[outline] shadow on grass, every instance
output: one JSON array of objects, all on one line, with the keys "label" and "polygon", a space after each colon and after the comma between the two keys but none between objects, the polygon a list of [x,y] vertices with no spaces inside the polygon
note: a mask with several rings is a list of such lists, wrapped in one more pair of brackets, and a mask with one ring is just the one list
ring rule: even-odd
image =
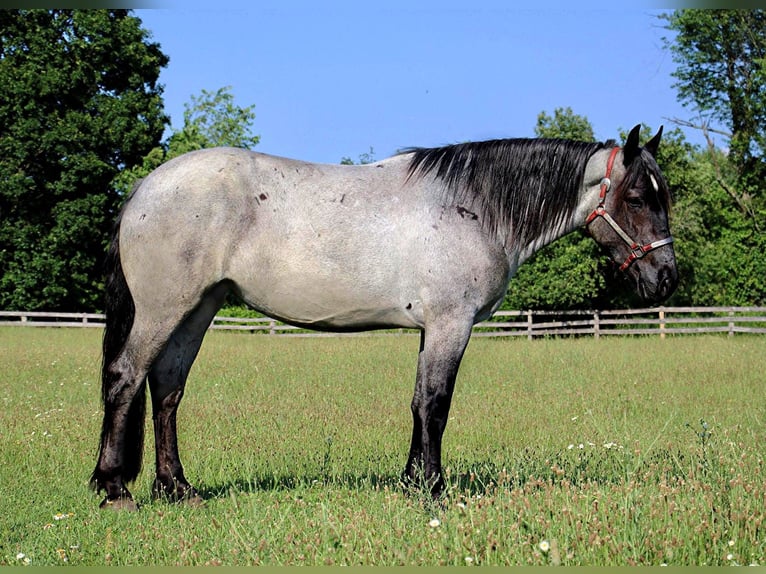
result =
[{"label": "shadow on grass", "polygon": [[[558,452],[528,449],[508,455],[506,460],[464,460],[454,463],[446,469],[446,497],[484,495],[544,484],[550,485],[565,484],[570,487],[585,485],[616,485],[639,476],[652,481],[686,477],[696,464],[696,457],[676,450],[659,449],[644,456],[622,450],[607,450],[596,447],[575,449]],[[199,493],[206,500],[226,498],[231,492],[246,493],[289,491],[301,492],[312,488],[325,487],[356,492],[394,491],[405,492],[417,498],[426,497],[425,493],[403,483],[399,473],[380,472],[340,473],[305,473],[289,474],[276,472],[258,475],[251,478],[237,477],[218,483],[202,484],[197,487]]]},{"label": "shadow on grass", "polygon": [[381,474],[358,474],[348,473],[330,476],[317,475],[290,475],[273,473],[249,478],[242,477],[214,484],[201,484],[196,489],[205,500],[223,498],[227,497],[232,490],[238,493],[272,492],[283,491],[302,491],[319,486],[327,486],[354,491],[377,491],[389,489],[393,490],[402,487],[399,475]]}]

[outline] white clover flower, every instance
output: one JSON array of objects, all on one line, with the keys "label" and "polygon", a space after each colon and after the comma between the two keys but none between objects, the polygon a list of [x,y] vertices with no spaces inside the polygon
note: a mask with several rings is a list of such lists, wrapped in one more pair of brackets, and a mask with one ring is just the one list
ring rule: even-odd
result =
[{"label": "white clover flower", "polygon": [[465,559],[464,558],[466,564],[471,565],[474,561],[474,559],[470,556],[466,556]]},{"label": "white clover flower", "polygon": [[550,545],[548,541],[544,540],[539,543],[539,548],[543,553],[547,553],[550,549]]},{"label": "white clover flower", "polygon": [[437,518],[432,518],[429,522],[429,526],[432,528],[436,528],[440,526],[440,520]]},{"label": "white clover flower", "polygon": [[729,540],[728,542],[728,546],[731,547],[733,547],[735,545],[735,541],[733,540]]},{"label": "white clover flower", "polygon": [[726,559],[730,561],[734,559],[734,555],[732,553],[728,553],[730,554],[727,554]]}]

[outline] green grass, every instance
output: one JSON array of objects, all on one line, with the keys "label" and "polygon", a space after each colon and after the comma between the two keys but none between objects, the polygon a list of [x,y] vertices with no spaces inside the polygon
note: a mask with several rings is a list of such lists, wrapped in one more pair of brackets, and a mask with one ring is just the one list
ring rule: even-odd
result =
[{"label": "green grass", "polygon": [[443,455],[450,493],[441,505],[401,493],[397,480],[407,454],[411,420],[409,411],[418,342],[415,336],[312,339],[290,339],[210,332],[190,377],[179,418],[181,452],[188,477],[208,500],[202,509],[168,504],[150,499],[154,452],[149,429],[145,469],[131,489],[142,508],[138,514],[99,511],[100,498],[88,489],[87,480],[94,464],[101,416],[98,383],[100,330],[0,328],[0,565],[101,565],[310,564],[421,565],[573,564],[766,564],[766,415],[764,338],[755,337],[710,337],[555,340],[473,340],[464,359],[445,440]]}]

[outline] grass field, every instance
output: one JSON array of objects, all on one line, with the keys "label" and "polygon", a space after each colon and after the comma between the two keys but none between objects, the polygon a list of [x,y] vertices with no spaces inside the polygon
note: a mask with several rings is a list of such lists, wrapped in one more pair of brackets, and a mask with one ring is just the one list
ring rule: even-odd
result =
[{"label": "grass field", "polygon": [[0,565],[160,565],[253,564],[482,565],[766,564],[766,339],[755,337],[710,337],[555,340],[473,340],[461,370],[443,448],[450,494],[440,505],[400,490],[397,480],[407,454],[411,420],[409,410],[418,342],[415,336],[295,339],[210,332],[191,375],[179,417],[181,455],[189,478],[207,499],[200,509],[150,499],[154,452],[149,429],[145,468],[132,490],[142,508],[137,514],[99,511],[100,498],[88,489],[87,480],[94,464],[101,416],[98,381],[100,330],[4,328],[0,330]]}]

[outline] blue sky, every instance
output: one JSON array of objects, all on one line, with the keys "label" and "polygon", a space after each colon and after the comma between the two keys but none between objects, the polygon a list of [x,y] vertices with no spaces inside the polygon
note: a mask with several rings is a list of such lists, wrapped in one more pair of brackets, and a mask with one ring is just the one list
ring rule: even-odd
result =
[{"label": "blue sky", "polygon": [[[165,86],[165,104],[174,128],[182,126],[184,104],[201,91],[231,86],[237,105],[255,105],[254,132],[262,137],[257,151],[319,162],[338,163],[344,155],[356,159],[372,147],[378,160],[409,146],[436,146],[463,141],[505,137],[533,137],[537,114],[568,106],[591,121],[598,139],[617,138],[620,131],[642,122],[655,128],[673,117],[692,119],[697,115],[677,102],[671,74],[676,67],[661,38],[668,34],[657,17],[660,11],[649,7],[577,7],[575,3],[542,2],[541,8],[517,8],[508,0],[423,2],[391,0],[383,2],[330,2],[278,0],[207,2],[190,0],[177,7],[135,11],[171,60],[159,79]],[[695,130],[684,131],[693,144],[703,141]]]}]

